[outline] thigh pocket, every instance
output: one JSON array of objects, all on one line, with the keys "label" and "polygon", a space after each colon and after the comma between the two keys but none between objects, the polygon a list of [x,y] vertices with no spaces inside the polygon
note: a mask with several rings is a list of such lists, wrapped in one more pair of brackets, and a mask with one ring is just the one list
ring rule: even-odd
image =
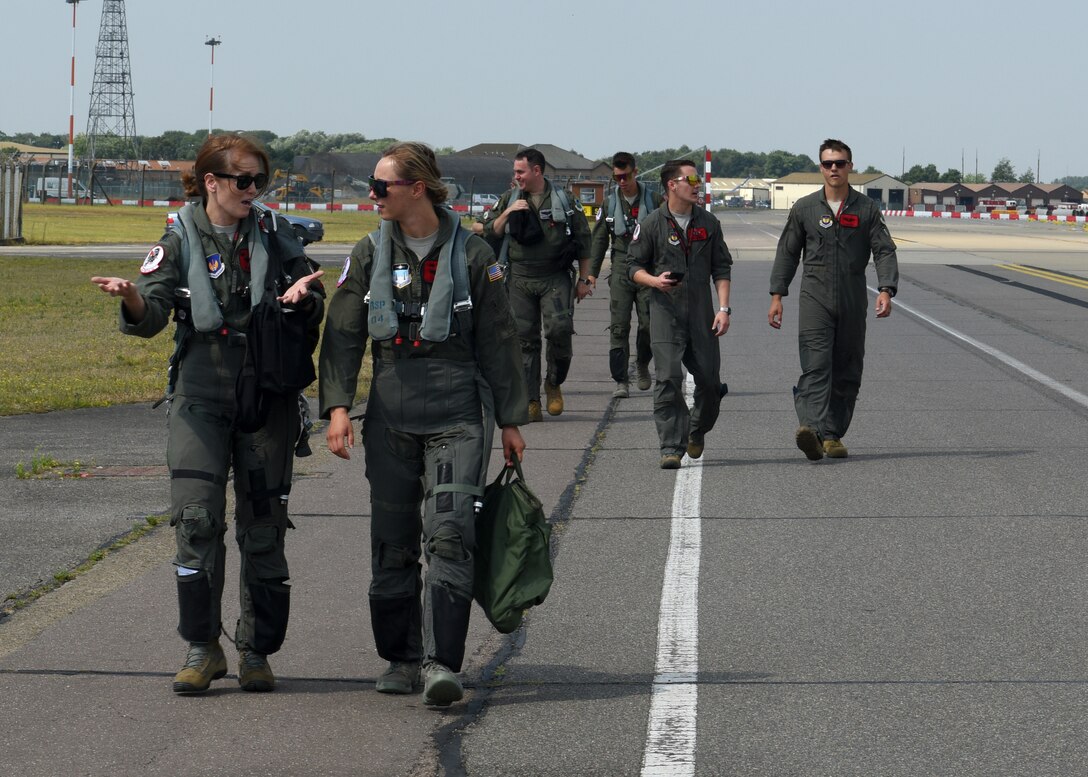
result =
[{"label": "thigh pocket", "polygon": [[199,505],[186,505],[179,516],[171,522],[175,527],[177,549],[176,564],[186,568],[209,570],[213,568],[212,560],[222,532],[215,519],[206,507]]}]

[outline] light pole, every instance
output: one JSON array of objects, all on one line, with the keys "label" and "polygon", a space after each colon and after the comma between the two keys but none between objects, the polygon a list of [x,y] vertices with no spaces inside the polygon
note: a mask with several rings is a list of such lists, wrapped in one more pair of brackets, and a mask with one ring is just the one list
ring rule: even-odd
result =
[{"label": "light pole", "polygon": [[68,154],[67,185],[68,196],[73,197],[73,177],[72,173],[74,165],[74,101],[75,67],[76,14],[77,4],[82,0],[65,0],[66,4],[72,4],[72,35],[71,50],[70,95],[69,135]]},{"label": "light pole", "polygon": [[214,57],[215,47],[221,44],[221,38],[211,37],[205,41],[205,45],[211,46],[210,92],[209,99],[209,138],[212,134],[213,130],[214,94]]}]

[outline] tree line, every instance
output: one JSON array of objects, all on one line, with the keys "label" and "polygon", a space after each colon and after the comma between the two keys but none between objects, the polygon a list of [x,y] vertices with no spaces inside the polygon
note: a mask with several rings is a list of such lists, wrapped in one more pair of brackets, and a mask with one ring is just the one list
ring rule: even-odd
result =
[{"label": "tree line", "polygon": [[[379,152],[397,140],[393,138],[370,139],[360,133],[329,133],[304,130],[282,137],[268,130],[256,130],[248,132],[268,149],[273,169],[290,169],[295,157],[326,153],[350,153]],[[816,162],[806,154],[794,154],[787,151],[754,152],[723,148],[711,152],[712,175],[716,177],[776,179],[795,172],[817,172],[819,168]],[[127,149],[121,137],[105,137],[97,139],[96,154],[99,158],[130,158],[134,150],[141,159],[193,160],[207,136],[205,128],[190,132],[169,131],[157,136],[136,136],[137,149]],[[1035,172],[1029,167],[1019,175],[1008,158],[1002,156],[988,179],[981,174],[965,174],[953,167],[941,173],[934,164],[913,166],[899,177],[906,183],[931,182],[965,183],[1006,182],[1035,183]],[[692,158],[701,169],[704,150],[684,146],[635,153],[641,171],[651,170],[671,159]],[[3,154],[5,141],[44,148],[67,149],[67,135],[44,133],[0,134],[0,159],[10,155]],[[1065,176],[1052,182],[1082,189],[1088,187],[1088,176]],[[88,138],[82,133],[74,139],[74,153],[81,158],[87,154]],[[438,155],[453,153],[452,146],[435,149]],[[862,173],[884,173],[870,165]],[[610,164],[610,156],[595,161]]]}]

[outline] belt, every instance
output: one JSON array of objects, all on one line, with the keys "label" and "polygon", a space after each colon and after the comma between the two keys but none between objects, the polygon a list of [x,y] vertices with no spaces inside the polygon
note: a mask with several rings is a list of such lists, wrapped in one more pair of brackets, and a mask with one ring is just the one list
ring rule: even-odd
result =
[{"label": "belt", "polygon": [[213,332],[202,332],[194,330],[189,337],[198,342],[215,343],[229,347],[242,347],[246,345],[246,334],[224,327]]}]

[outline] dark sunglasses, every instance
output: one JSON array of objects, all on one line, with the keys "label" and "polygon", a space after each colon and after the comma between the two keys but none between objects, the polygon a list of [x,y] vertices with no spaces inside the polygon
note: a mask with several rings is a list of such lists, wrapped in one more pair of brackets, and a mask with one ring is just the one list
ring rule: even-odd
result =
[{"label": "dark sunglasses", "polygon": [[686,181],[690,186],[695,187],[699,186],[702,180],[696,175],[688,175],[684,176],[680,176],[671,180],[678,181]]},{"label": "dark sunglasses", "polygon": [[626,173],[619,174],[614,174],[613,178],[616,182],[621,183],[626,182],[630,174]]},{"label": "dark sunglasses", "polygon": [[382,198],[388,196],[388,187],[395,185],[411,185],[417,182],[414,180],[387,180],[377,179],[372,176],[368,178],[369,187],[377,197]]},{"label": "dark sunglasses", "polygon": [[832,169],[832,167],[841,169],[846,167],[850,162],[850,160],[837,159],[835,160],[822,160],[820,163],[824,169]]},{"label": "dark sunglasses", "polygon": [[258,190],[262,190],[267,185],[269,178],[267,174],[263,173],[259,173],[255,175],[249,174],[233,174],[218,172],[212,174],[218,178],[225,178],[234,180],[238,189],[242,191],[250,188],[254,184]]}]

